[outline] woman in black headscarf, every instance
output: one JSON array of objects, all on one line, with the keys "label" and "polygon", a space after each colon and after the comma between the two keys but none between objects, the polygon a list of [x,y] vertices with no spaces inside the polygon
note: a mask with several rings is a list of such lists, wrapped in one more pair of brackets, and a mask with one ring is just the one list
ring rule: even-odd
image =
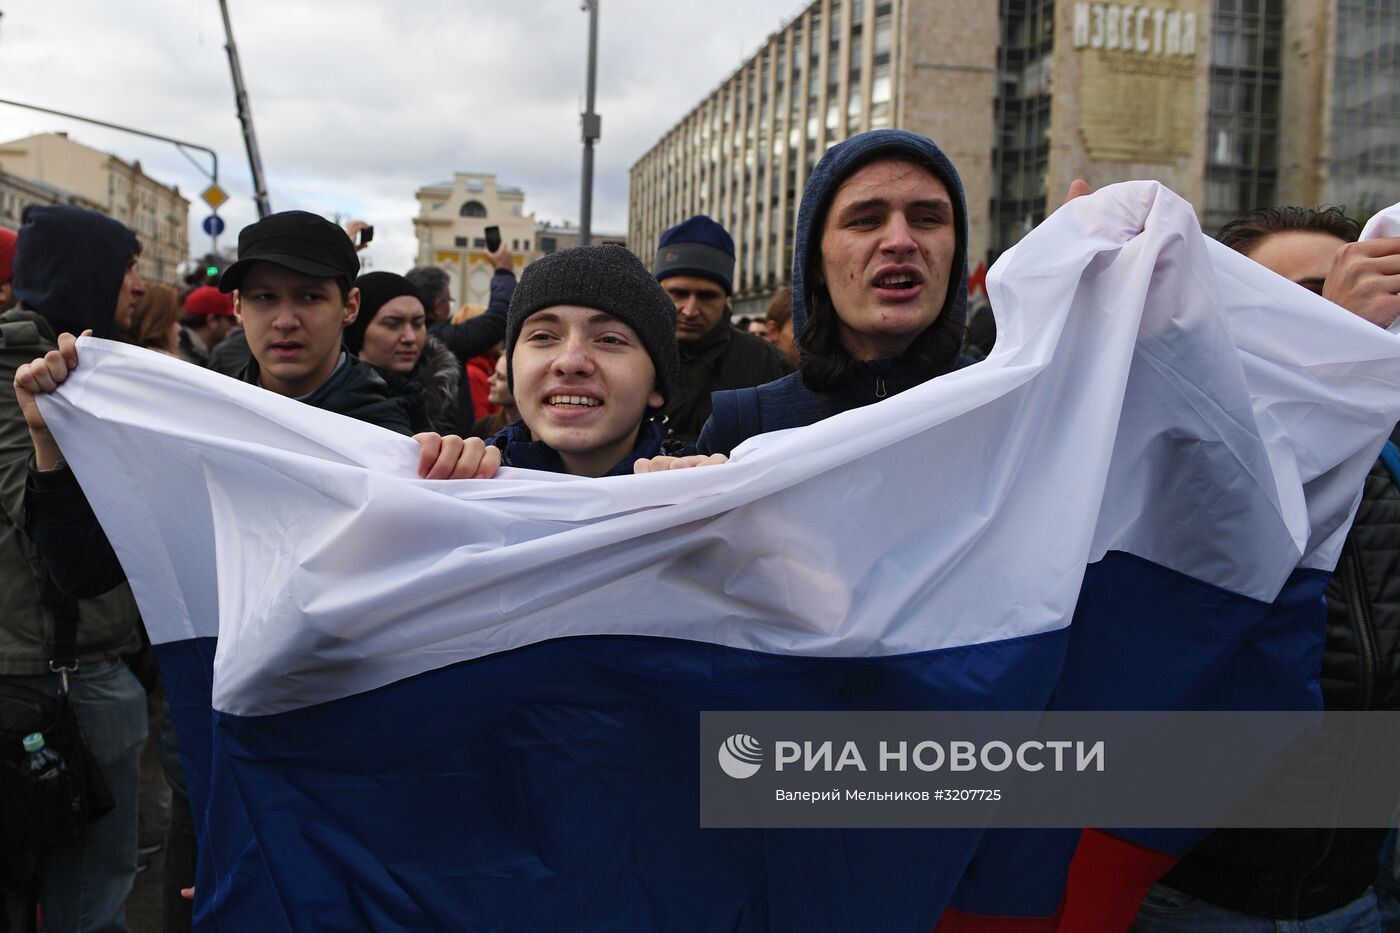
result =
[{"label": "woman in black headscarf", "polygon": [[425,310],[412,285],[402,276],[387,272],[370,272],[358,277],[355,284],[361,294],[360,311],[354,322],[346,327],[344,337],[348,351],[393,377],[416,383],[422,387],[429,430],[444,434],[464,434],[471,424],[462,424],[456,401],[463,370],[455,356],[444,344],[427,334]]}]

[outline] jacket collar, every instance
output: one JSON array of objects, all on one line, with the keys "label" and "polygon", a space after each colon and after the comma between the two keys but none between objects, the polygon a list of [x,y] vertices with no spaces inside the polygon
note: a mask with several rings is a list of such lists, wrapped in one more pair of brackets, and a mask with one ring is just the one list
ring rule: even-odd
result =
[{"label": "jacket collar", "polygon": [[[558,453],[542,441],[534,440],[524,421],[515,421],[486,441],[501,450],[503,465],[559,473],[567,472]],[[664,439],[653,421],[644,421],[640,430],[637,443],[632,451],[607,472],[604,476],[631,475],[636,460],[665,454],[676,455],[688,450]]]},{"label": "jacket collar", "polygon": [[720,347],[728,343],[731,337],[730,311],[727,306],[725,311],[716,325],[698,340],[678,343],[678,347],[681,361],[686,362],[693,360],[713,349]]}]

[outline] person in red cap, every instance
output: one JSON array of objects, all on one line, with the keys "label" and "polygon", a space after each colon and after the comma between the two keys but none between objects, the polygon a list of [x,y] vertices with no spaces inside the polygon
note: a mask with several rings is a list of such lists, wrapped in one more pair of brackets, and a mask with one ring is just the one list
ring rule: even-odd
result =
[{"label": "person in red cap", "polygon": [[225,338],[236,325],[233,297],[213,286],[204,286],[191,291],[185,298],[183,306],[184,313],[180,320],[180,350],[190,360],[202,366],[208,366],[211,351]]},{"label": "person in red cap", "polygon": [[13,287],[13,269],[18,237],[17,233],[11,229],[0,227],[0,313],[6,312],[18,303]]}]

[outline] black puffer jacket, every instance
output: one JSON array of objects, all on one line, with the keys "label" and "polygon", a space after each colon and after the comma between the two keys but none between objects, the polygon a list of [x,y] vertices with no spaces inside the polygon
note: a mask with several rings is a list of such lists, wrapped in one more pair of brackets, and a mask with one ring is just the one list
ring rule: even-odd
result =
[{"label": "black puffer jacket", "polygon": [[[1387,829],[1329,829],[1238,830],[1213,832],[1162,880],[1165,884],[1202,899],[1248,913],[1279,919],[1308,919],[1336,909],[1358,898],[1376,877],[1378,857]],[[1327,710],[1400,710],[1400,484],[1379,460],[1367,477],[1355,521],[1345,543],[1334,576],[1326,591],[1328,622],[1321,676],[1323,699]],[[1400,426],[1391,439],[1400,440]]]},{"label": "black puffer jacket", "polygon": [[[1328,709],[1353,710],[1400,710],[1400,485],[1379,460],[1367,477],[1357,515],[1345,544],[1333,579],[1326,592],[1328,607],[1328,627],[1322,674],[1323,695]],[[1393,442],[1400,438],[1399,427],[1392,435]]]}]

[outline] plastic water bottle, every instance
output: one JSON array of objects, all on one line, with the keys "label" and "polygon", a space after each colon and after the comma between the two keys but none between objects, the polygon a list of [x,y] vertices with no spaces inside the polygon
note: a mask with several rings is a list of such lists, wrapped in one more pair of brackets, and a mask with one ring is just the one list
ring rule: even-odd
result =
[{"label": "plastic water bottle", "polygon": [[33,733],[24,738],[22,744],[27,754],[21,766],[21,773],[26,780],[36,782],[50,781],[58,778],[64,773],[66,768],[63,758],[54,750],[46,747],[45,738],[41,733]]}]

